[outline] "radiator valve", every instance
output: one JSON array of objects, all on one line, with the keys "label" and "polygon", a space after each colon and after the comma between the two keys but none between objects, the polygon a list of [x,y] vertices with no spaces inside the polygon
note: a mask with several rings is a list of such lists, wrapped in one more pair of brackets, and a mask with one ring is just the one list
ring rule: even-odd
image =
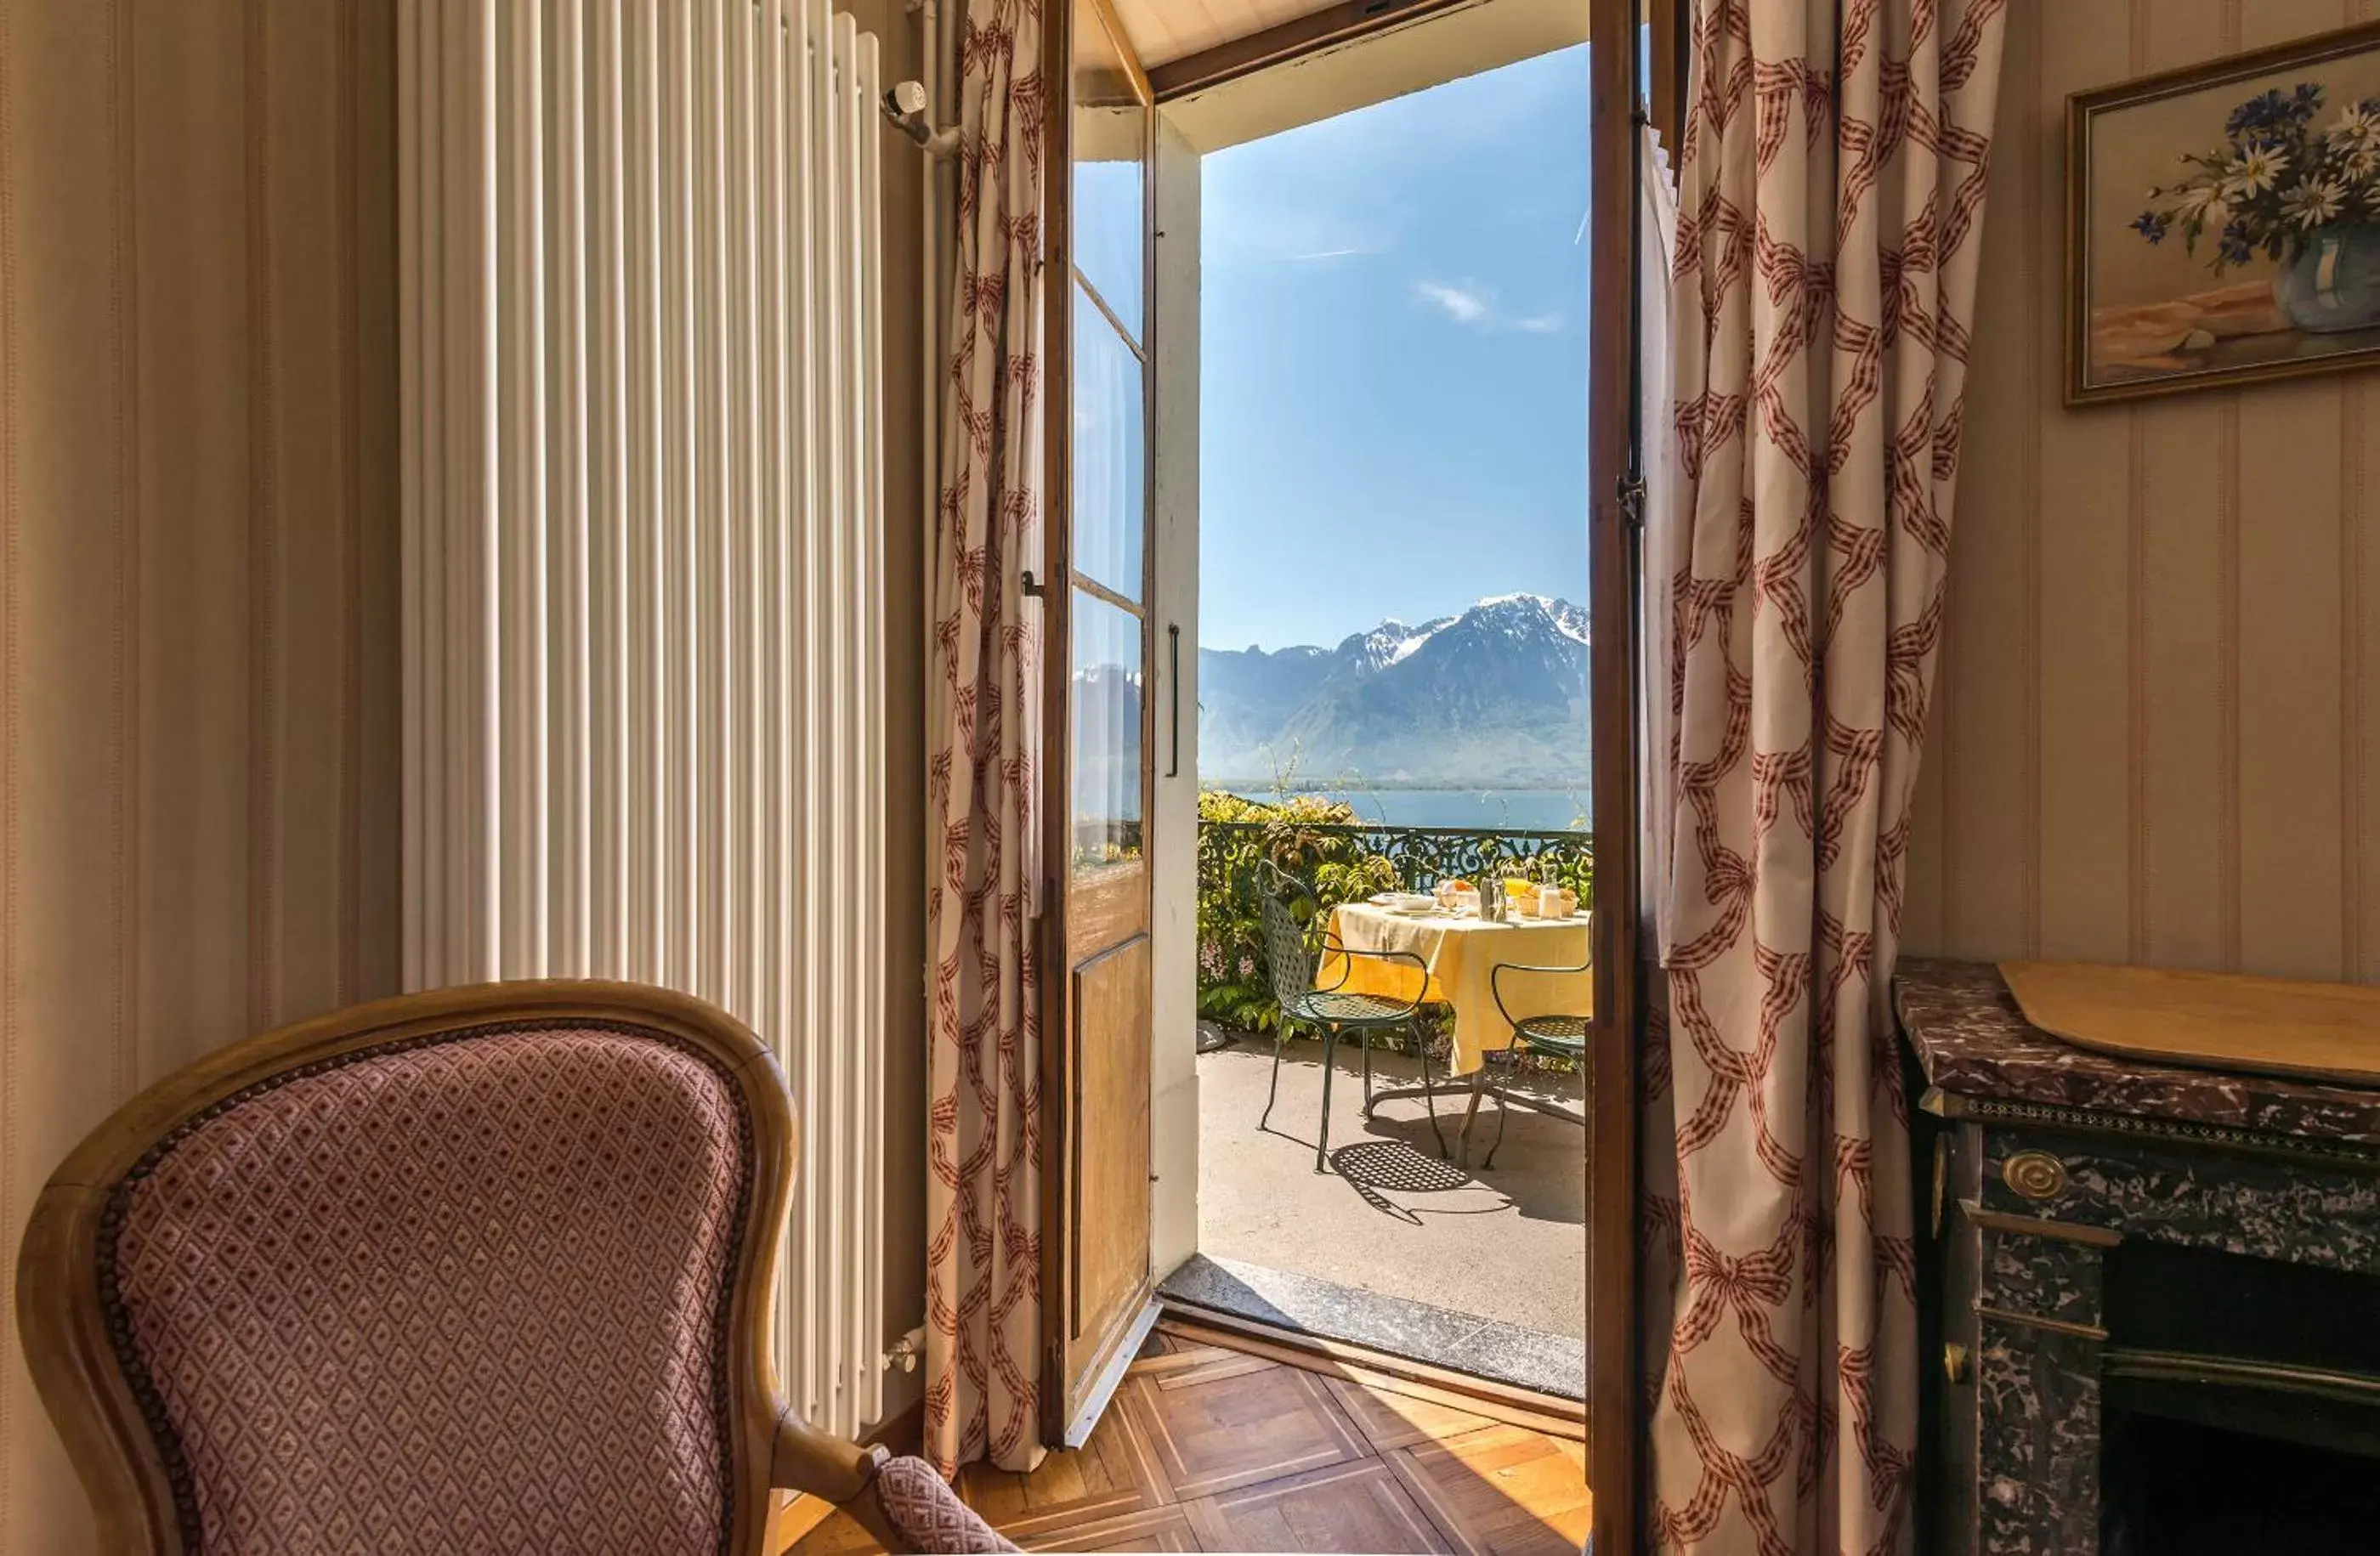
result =
[{"label": "radiator valve", "polygon": [[914,1371],[923,1357],[926,1329],[921,1325],[902,1335],[887,1351],[884,1359],[887,1365],[897,1367],[904,1374]]},{"label": "radiator valve", "polygon": [[878,103],[884,118],[936,159],[948,157],[956,148],[959,131],[953,126],[936,127],[931,123],[929,97],[923,84],[914,80],[903,80],[886,90]]}]

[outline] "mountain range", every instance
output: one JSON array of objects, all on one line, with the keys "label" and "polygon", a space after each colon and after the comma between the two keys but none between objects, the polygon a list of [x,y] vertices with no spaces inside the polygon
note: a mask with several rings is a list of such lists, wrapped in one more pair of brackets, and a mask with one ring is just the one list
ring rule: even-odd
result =
[{"label": "mountain range", "polygon": [[1572,782],[1588,762],[1589,615],[1583,608],[1548,597],[1516,594],[1483,599],[1463,612],[1412,627],[1392,619],[1329,648],[1315,645],[1199,651],[1199,771],[1202,783],[1224,787],[1269,786],[1287,777],[1297,787],[1535,788]]}]

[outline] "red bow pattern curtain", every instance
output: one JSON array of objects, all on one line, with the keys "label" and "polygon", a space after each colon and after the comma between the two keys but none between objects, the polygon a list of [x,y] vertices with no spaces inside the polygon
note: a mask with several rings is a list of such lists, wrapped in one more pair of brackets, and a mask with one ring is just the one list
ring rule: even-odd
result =
[{"label": "red bow pattern curtain", "polygon": [[1041,780],[1040,621],[1025,611],[1018,572],[1040,564],[1043,446],[1039,411],[1043,244],[1041,17],[1037,0],[969,0],[962,45],[958,219],[939,515],[932,548],[934,641],[929,684],[929,833],[936,870],[929,896],[929,1010],[926,1453],[946,1476],[978,1457],[1020,1471],[1038,1460],[1039,1196],[1038,1167],[1039,1019],[1037,954],[1028,930],[1042,865],[1038,790]]},{"label": "red bow pattern curtain", "polygon": [[1906,1550],[1916,1431],[1915,1322],[1907,1120],[1885,997],[1895,950],[1911,800],[1938,645],[2001,30],[2003,0],[1700,0],[1694,28],[1694,90],[1683,142],[1672,302],[1679,566],[1666,591],[1674,717],[1666,1046],[1648,1066],[1674,1152],[1647,1169],[1651,1273],[1675,1273],[1654,1397],[1653,1533],[1664,1549],[1769,1555]]}]

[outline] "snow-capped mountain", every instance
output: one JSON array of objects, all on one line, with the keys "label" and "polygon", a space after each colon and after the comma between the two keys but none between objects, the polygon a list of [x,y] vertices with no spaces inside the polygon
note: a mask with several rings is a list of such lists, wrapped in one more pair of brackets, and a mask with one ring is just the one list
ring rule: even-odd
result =
[{"label": "snow-capped mountain", "polygon": [[1268,783],[1288,771],[1304,782],[1439,784],[1464,787],[1533,787],[1574,781],[1587,762],[1588,613],[1580,607],[1542,596],[1517,594],[1484,599],[1460,614],[1412,626],[1391,620],[1328,649],[1316,646],[1199,652],[1199,768],[1202,781],[1225,785]]}]

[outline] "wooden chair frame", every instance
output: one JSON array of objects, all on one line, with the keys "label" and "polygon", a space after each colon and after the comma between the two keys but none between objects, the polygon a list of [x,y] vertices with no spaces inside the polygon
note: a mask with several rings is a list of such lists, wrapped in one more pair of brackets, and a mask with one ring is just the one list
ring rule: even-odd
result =
[{"label": "wooden chair frame", "polygon": [[798,1135],[789,1092],[772,1054],[749,1029],[701,1001],[650,986],[597,981],[547,981],[486,984],[407,995],[343,1009],[232,1044],[160,1080],[118,1109],[62,1163],[35,1202],[18,1258],[18,1317],[31,1375],[94,1505],[105,1551],[188,1556],[166,1465],[111,1339],[100,1286],[102,1223],[115,1188],[152,1147],[199,1115],[305,1067],[397,1043],[489,1025],[571,1021],[622,1023],[668,1035],[714,1060],[734,1077],[746,1103],[751,1133],[753,1188],[737,1239],[726,1357],[733,1506],[729,1550],[759,1555],[770,1532],[774,1490],[803,1490],[844,1505],[888,1550],[901,1548],[870,1493],[881,1453],[817,1430],[782,1404],[768,1344],[778,1251]]}]

